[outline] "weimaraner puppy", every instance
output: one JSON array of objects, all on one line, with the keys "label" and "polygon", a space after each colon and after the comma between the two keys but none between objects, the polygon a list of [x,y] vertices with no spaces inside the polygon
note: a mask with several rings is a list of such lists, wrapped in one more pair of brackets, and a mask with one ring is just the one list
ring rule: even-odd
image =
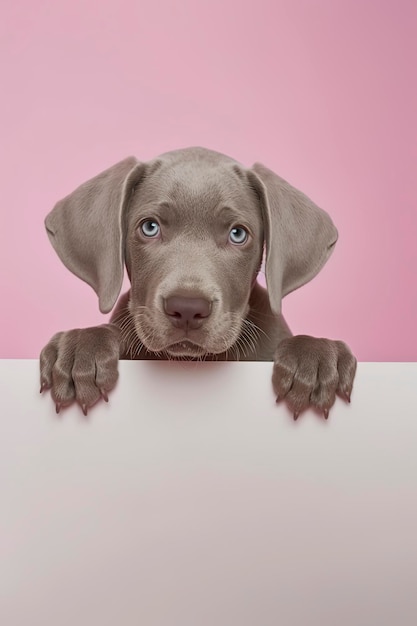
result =
[{"label": "weimaraner puppy", "polygon": [[[277,399],[285,400],[296,420],[302,410],[311,406],[328,416],[337,394],[349,401],[356,369],[356,359],[344,342],[301,335],[293,336],[281,313],[281,301],[284,296],[311,280],[320,270],[334,249],[338,234],[329,216],[308,198],[259,162],[249,169],[229,157],[207,149],[195,147],[168,152],[149,162],[140,162],[134,157],[127,158],[83,184],[57,204],[46,218],[45,225],[50,241],[66,267],[96,290],[102,314],[114,310],[109,324],[57,333],[42,351],[40,358],[41,392],[50,387],[57,411],[77,400],[84,413],[102,397],[105,401],[118,380],[118,359],[164,359],[273,361],[272,383]],[[266,246],[266,290],[256,281]],[[117,301],[122,285],[125,264],[132,288]]]}]

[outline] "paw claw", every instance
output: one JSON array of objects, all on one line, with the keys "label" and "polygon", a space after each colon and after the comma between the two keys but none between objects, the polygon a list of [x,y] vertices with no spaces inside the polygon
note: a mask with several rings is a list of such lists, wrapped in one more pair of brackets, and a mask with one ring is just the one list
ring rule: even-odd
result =
[{"label": "paw claw", "polygon": [[42,381],[41,383],[40,392],[42,394],[44,390],[48,388],[48,383],[46,381]]},{"label": "paw claw", "polygon": [[85,415],[83,416],[87,416],[88,412],[88,409],[86,404],[84,402],[81,406],[83,414]]},{"label": "paw claw", "polygon": [[105,389],[101,389],[99,390],[101,395],[105,402],[107,402],[109,401],[107,393]]},{"label": "paw claw", "polygon": [[325,408],[323,412],[324,414],[324,418],[327,420],[329,416],[329,410],[327,407],[326,410]]},{"label": "paw claw", "polygon": [[294,411],[293,418],[295,422],[298,418],[300,414],[300,412],[298,411]]},{"label": "paw claw", "polygon": [[62,403],[58,402],[56,402],[56,413],[59,414],[62,407]]}]

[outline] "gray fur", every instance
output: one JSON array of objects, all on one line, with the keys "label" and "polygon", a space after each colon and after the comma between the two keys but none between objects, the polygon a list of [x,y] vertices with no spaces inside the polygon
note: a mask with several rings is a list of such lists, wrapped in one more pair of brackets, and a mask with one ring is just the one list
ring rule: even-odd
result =
[{"label": "gray fur", "polygon": [[[90,285],[98,295],[100,311],[113,311],[110,323],[93,328],[63,332],[55,335],[41,353],[41,390],[50,388],[58,409],[77,400],[85,411],[113,388],[117,380],[118,358],[163,359],[171,358],[215,360],[274,360],[273,385],[278,397],[287,401],[295,416],[308,406],[315,406],[327,416],[337,393],[349,400],[356,368],[356,360],[345,343],[304,336],[293,337],[281,313],[281,298],[310,280],[318,273],[334,249],[338,234],[329,216],[306,196],[260,163],[248,169],[229,157],[203,148],[188,148],[167,153],[150,162],[141,163],[134,157],[127,158],[82,185],[58,203],[44,221],[48,235],[57,253],[67,268]],[[240,245],[228,237],[235,227],[244,227],[249,234],[248,240]],[[256,282],[265,244],[267,291]],[[119,299],[125,263],[132,288]],[[148,227],[160,229],[156,237],[146,237],[140,226],[147,220],[153,221]]]}]

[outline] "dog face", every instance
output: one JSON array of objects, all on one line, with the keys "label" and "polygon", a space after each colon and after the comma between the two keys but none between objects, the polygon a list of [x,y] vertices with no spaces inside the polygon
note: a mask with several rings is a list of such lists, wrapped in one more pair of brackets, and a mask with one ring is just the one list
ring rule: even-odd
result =
[{"label": "dog face", "polygon": [[174,357],[182,356],[193,357],[226,352],[236,343],[245,325],[251,291],[260,267],[264,242],[266,246],[266,274],[271,311],[279,314],[282,297],[311,279],[320,269],[332,251],[337,238],[337,232],[328,215],[301,193],[271,171],[258,163],[248,170],[229,157],[203,148],[189,148],[168,153],[148,163],[139,163],[135,157],[128,158],[88,181],[58,203],[45,220],[48,235],[59,256],[69,269],[92,286],[98,295],[101,312],[112,310],[120,292],[125,263],[131,283],[129,310],[135,333],[148,350]]},{"label": "dog face", "polygon": [[176,162],[157,162],[151,165],[132,193],[129,209],[126,244],[126,263],[131,283],[131,295],[129,308],[137,334],[147,349],[153,352],[165,352],[172,356],[199,356],[207,353],[216,354],[227,351],[238,340],[248,309],[251,290],[260,266],[263,247],[263,223],[259,199],[242,168],[231,163],[221,164],[203,159],[186,161],[180,153]]}]

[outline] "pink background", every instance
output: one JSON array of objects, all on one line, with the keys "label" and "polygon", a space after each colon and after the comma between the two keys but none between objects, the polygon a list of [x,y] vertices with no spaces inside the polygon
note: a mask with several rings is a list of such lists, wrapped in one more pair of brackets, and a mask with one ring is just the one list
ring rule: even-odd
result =
[{"label": "pink background", "polygon": [[260,160],[309,195],[332,215],[341,236],[333,256],[316,279],[284,300],[284,313],[293,332],[347,340],[360,360],[417,360],[417,213],[416,208],[417,118],[417,6],[414,0],[342,0],[162,0],[155,2],[92,0],[17,0],[3,5],[0,21],[2,205],[0,230],[1,278],[1,357],[35,357],[52,334],[59,330],[103,323],[94,292],[65,269],[49,244],[42,221],[54,202],[97,173],[131,153],[145,161],[166,150],[198,144],[229,154],[247,165]]}]

